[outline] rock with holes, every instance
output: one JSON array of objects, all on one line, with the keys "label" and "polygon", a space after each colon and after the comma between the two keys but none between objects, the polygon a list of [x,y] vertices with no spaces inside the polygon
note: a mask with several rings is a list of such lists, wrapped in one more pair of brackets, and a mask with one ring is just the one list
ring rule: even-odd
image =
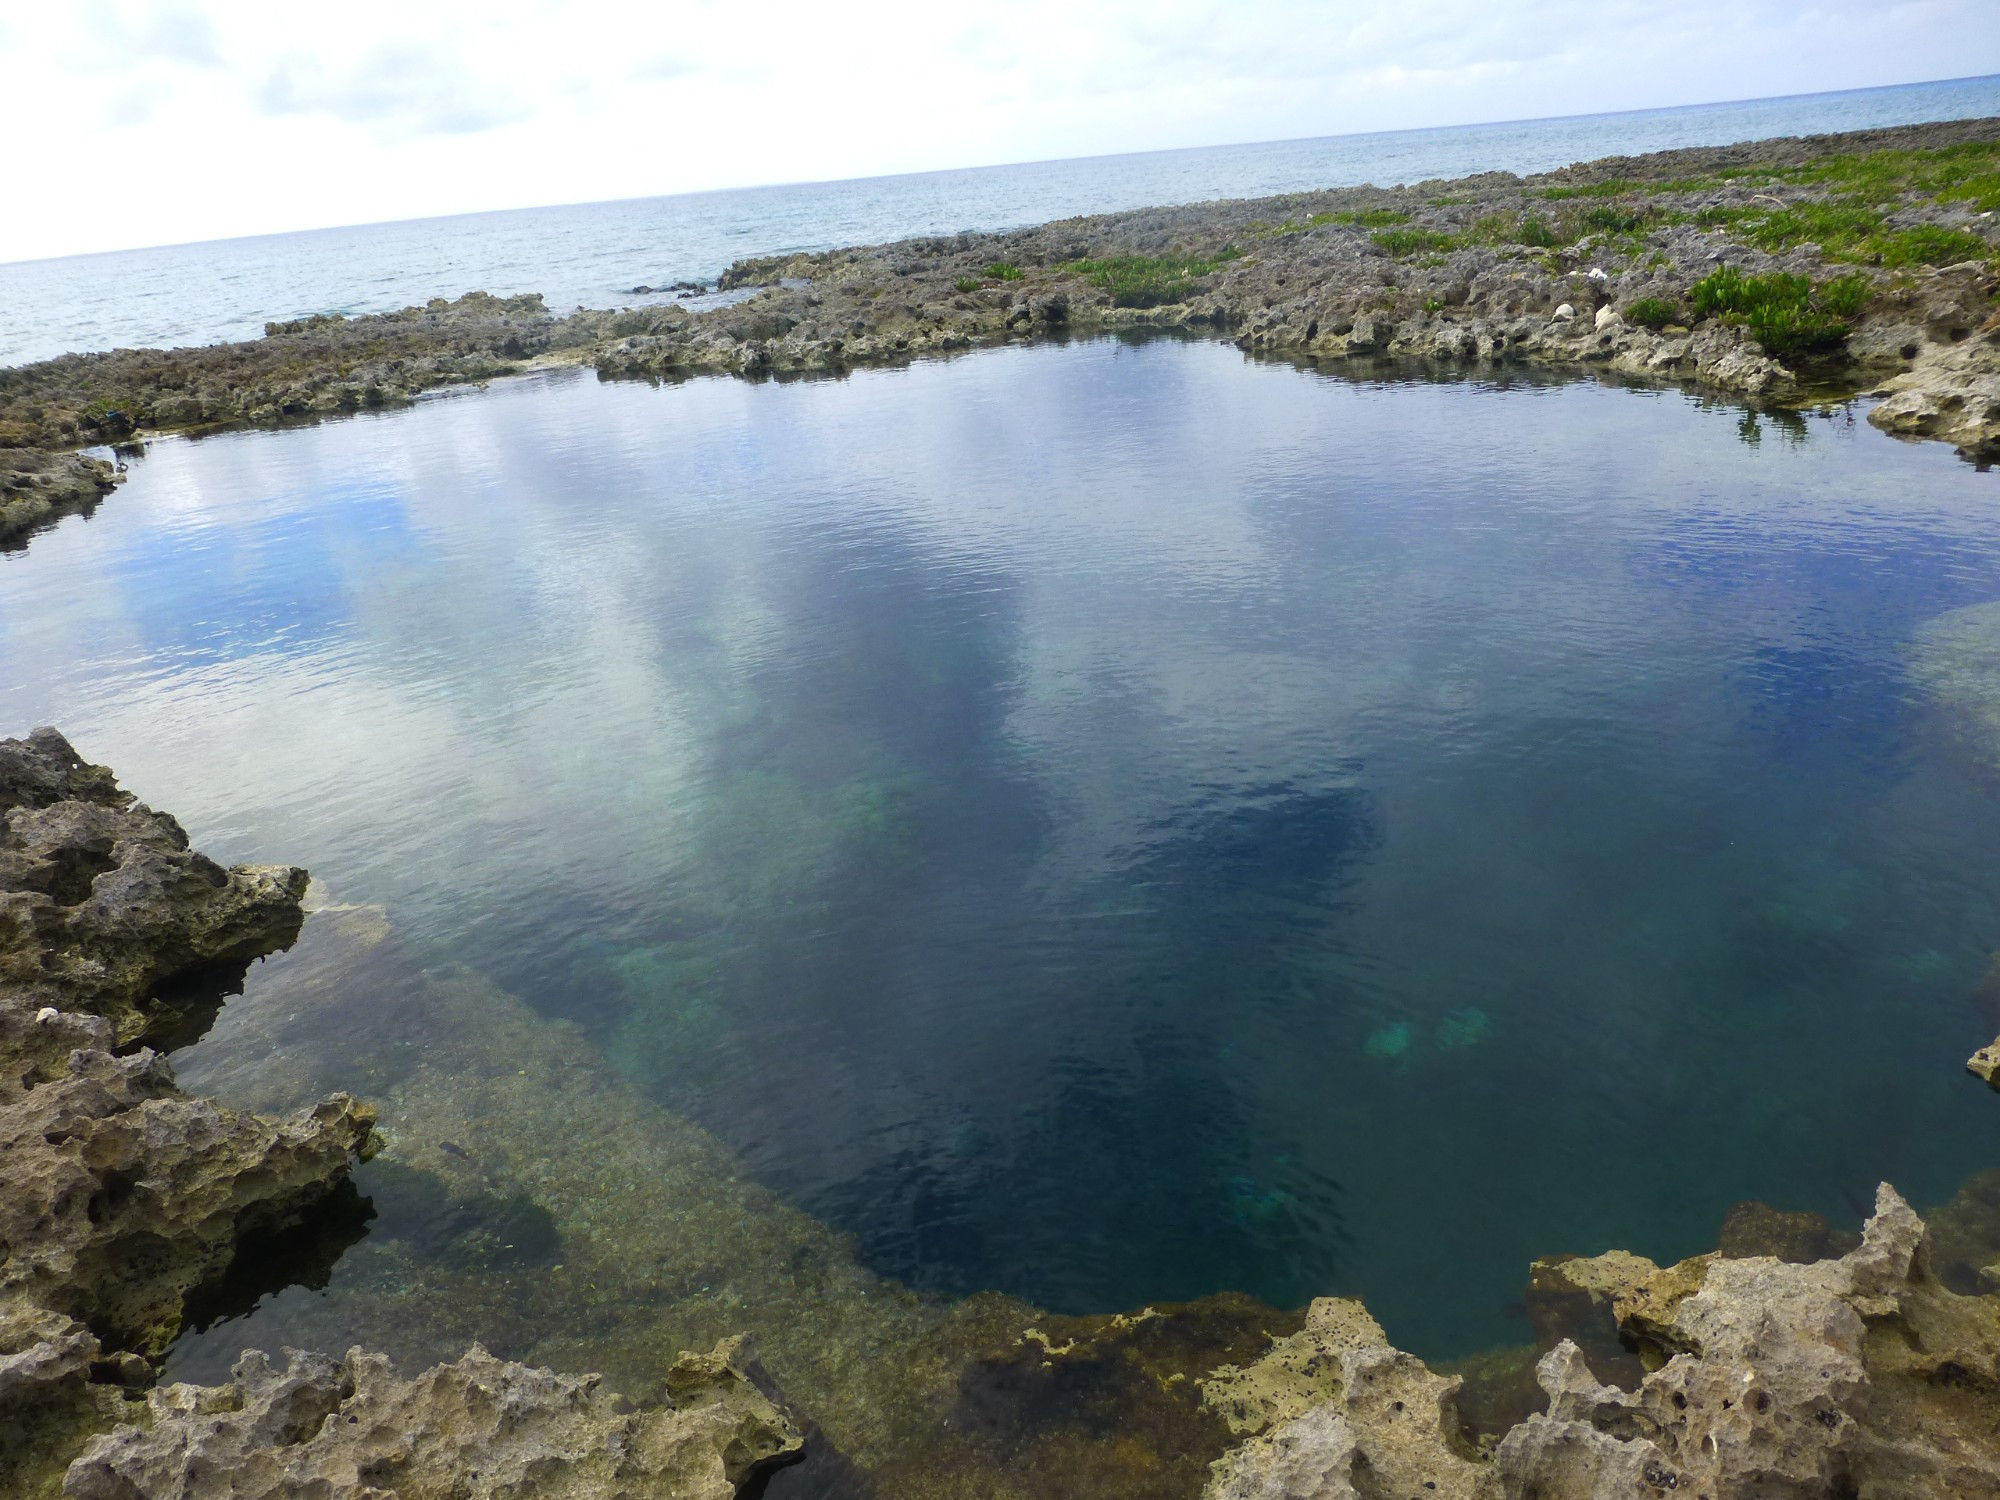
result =
[{"label": "rock with holes", "polygon": [[151,810],[118,788],[109,770],[87,764],[58,732],[44,727],[23,740],[0,740],[0,989],[36,1006],[88,1011],[109,1019],[119,1043],[135,1041],[175,1017],[154,998],[160,983],[209,965],[246,961],[290,943],[300,927],[307,872],[290,866],[240,866],[227,870],[190,848],[187,836],[171,816]]},{"label": "rock with holes", "polygon": [[[180,1094],[166,1060],[149,1050],[126,1056],[84,1045],[57,1064],[46,1052],[11,1058],[0,1083],[0,1293],[86,1322],[121,1349],[158,1352],[178,1329],[184,1296],[227,1266],[244,1235],[278,1231],[299,1220],[341,1181],[373,1126],[373,1111],[340,1094],[282,1120],[236,1111]],[[21,1031],[20,1002],[0,996],[0,1037]]]},{"label": "rock with holes", "polygon": [[1223,1367],[1204,1383],[1204,1400],[1222,1410],[1234,1428],[1258,1433],[1213,1465],[1207,1500],[1368,1500],[1377,1496],[1435,1496],[1442,1500],[1488,1500],[1498,1494],[1496,1474],[1473,1454],[1461,1435],[1456,1407],[1459,1379],[1436,1376],[1412,1355],[1393,1349],[1359,1303],[1323,1298],[1314,1304],[1305,1330],[1276,1343],[1264,1359],[1246,1368]]},{"label": "rock with holes", "polygon": [[476,1345],[464,1358],[405,1379],[383,1357],[352,1350],[343,1361],[292,1351],[282,1367],[260,1354],[245,1354],[227,1387],[176,1385],[149,1393],[146,1425],[127,1425],[92,1441],[64,1476],[64,1493],[76,1500],[367,1500],[427,1496],[479,1500],[730,1500],[741,1485],[803,1453],[800,1433],[756,1383],[741,1339],[725,1341],[705,1356],[684,1355],[672,1368],[657,1400],[634,1403],[603,1389],[595,1376],[572,1377],[498,1360]]}]

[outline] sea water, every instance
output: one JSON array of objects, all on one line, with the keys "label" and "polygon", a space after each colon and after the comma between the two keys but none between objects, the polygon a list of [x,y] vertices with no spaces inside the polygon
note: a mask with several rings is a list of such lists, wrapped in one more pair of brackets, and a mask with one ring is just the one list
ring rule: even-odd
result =
[{"label": "sea water", "polygon": [[[374,908],[424,969],[467,974],[565,1026],[578,1055],[721,1141],[754,1179],[846,1234],[871,1269],[945,1296],[996,1288],[1062,1311],[1102,1311],[1235,1288],[1285,1306],[1328,1292],[1364,1296],[1397,1341],[1433,1356],[1523,1339],[1517,1303],[1531,1257],[1620,1246],[1664,1260],[1708,1249],[1730,1204],[1753,1197],[1857,1226],[1880,1178],[1927,1204],[2000,1159],[2000,1114],[1961,1061],[2000,1026],[1976,996],[2000,940],[2000,796],[1914,665],[1929,621],[2000,595],[1996,482],[1937,445],[1900,445],[1844,411],[1779,420],[1683,393],[1535,379],[1342,377],[1249,360],[1219,343],[1099,341],[1003,350],[789,385],[707,379],[666,387],[537,376],[308,429],[157,442],[92,518],[70,518],[0,563],[0,722],[58,725],[220,858],[305,863],[342,904]],[[352,1087],[406,1037],[341,1033]],[[523,1100],[551,1161],[568,1151],[560,1099]],[[229,1013],[180,1063],[197,1080],[227,1063]],[[230,1349],[289,1337],[254,1317],[228,1334]],[[273,1067],[311,1059],[310,1017]]]},{"label": "sea water", "polygon": [[1383,186],[1497,170],[1531,173],[1610,155],[2000,114],[2000,76],[1736,103],[1104,157],[447,217],[0,265],[0,365],[106,348],[194,345],[258,336],[267,321],[325,312],[374,313],[481,289],[500,294],[540,292],[555,311],[659,302],[632,289],[712,280],[735,259],[965,230],[992,230],[1128,208],[1376,183]]}]

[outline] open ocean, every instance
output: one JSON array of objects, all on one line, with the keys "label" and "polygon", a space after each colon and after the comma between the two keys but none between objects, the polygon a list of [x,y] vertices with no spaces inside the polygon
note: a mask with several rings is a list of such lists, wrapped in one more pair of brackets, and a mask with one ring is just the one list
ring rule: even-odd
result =
[{"label": "open ocean", "polygon": [[1180,150],[494,212],[0,264],[0,365],[29,362],[71,351],[196,345],[258,336],[265,322],[322,312],[369,313],[480,289],[502,294],[542,292],[553,309],[636,305],[662,298],[633,296],[634,286],[711,280],[738,258],[967,230],[992,230],[1137,207],[1376,183],[1387,185],[1501,169],[1526,174],[1609,155],[2000,114],[2000,75],[1979,78],[1671,109]]}]

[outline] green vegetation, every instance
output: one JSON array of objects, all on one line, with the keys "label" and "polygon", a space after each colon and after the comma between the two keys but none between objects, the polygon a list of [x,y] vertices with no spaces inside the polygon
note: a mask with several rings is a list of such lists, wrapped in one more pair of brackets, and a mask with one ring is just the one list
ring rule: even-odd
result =
[{"label": "green vegetation", "polygon": [[979,290],[983,284],[979,277],[971,275],[958,277],[954,283],[955,290],[961,293],[969,293]]},{"label": "green vegetation", "polygon": [[1543,189],[1540,196],[1551,201],[1561,201],[1582,198],[1605,198],[1625,195],[1652,185],[1639,183],[1626,179],[1612,179],[1604,182],[1578,186]]},{"label": "green vegetation", "polygon": [[1854,315],[1866,298],[1867,278],[1853,275],[1817,286],[1806,276],[1784,273],[1747,277],[1735,266],[1724,266],[1695,285],[1689,294],[1697,317],[1716,317],[1745,325],[1767,352],[1775,356],[1822,353],[1838,347],[1850,330],[1843,318]]},{"label": "green vegetation", "polygon": [[1461,242],[1458,237],[1445,233],[1421,229],[1395,228],[1377,232],[1370,236],[1376,245],[1390,255],[1399,256],[1426,251],[1446,251],[1458,248]]},{"label": "green vegetation", "polygon": [[1676,322],[1681,314],[1677,304],[1667,299],[1649,297],[1635,300],[1623,310],[1623,316],[1627,322],[1656,331]]},{"label": "green vegetation", "polygon": [[1705,227],[1727,228],[1736,238],[1775,254],[1805,243],[1818,244],[1828,259],[1871,263],[1892,268],[1992,259],[1995,247],[1981,236],[1965,230],[1938,226],[1892,227],[1882,210],[1853,199],[1832,202],[1795,204],[1781,208],[1718,206],[1696,213],[1694,222]]},{"label": "green vegetation", "polygon": [[1575,221],[1583,229],[1607,233],[1627,234],[1636,232],[1647,226],[1654,218],[1652,211],[1645,206],[1616,206],[1608,204],[1597,204],[1585,209]]},{"label": "green vegetation", "polygon": [[1010,262],[1000,261],[986,266],[981,274],[986,278],[1002,281],[1017,281],[1022,279],[1023,274],[1019,266]]},{"label": "green vegetation", "polygon": [[1199,289],[1195,283],[1227,262],[1237,258],[1243,253],[1234,247],[1226,247],[1211,256],[1172,255],[1160,257],[1123,256],[1073,261],[1066,268],[1084,276],[1111,295],[1115,307],[1145,308],[1182,301]]}]

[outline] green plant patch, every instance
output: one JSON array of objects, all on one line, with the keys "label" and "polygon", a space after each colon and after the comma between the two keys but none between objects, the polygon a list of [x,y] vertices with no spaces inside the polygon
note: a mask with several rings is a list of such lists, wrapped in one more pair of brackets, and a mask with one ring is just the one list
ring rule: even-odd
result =
[{"label": "green plant patch", "polygon": [[1724,266],[1697,283],[1689,293],[1697,317],[1716,317],[1745,326],[1768,353],[1778,357],[1827,352],[1839,346],[1851,329],[1841,314],[1857,311],[1866,295],[1866,277],[1853,276],[1817,286],[1807,276],[1792,274],[1746,275],[1735,266]]},{"label": "green plant patch", "polygon": [[1022,279],[1023,273],[1017,264],[1002,261],[993,263],[984,268],[982,275],[987,278],[1002,281],[1017,281]]},{"label": "green plant patch", "polygon": [[979,277],[970,275],[957,278],[953,285],[959,293],[969,293],[979,290],[983,284]]},{"label": "green plant patch", "polygon": [[1676,322],[1681,314],[1676,302],[1656,297],[1636,299],[1623,310],[1623,316],[1627,322],[1650,329],[1658,330]]},{"label": "green plant patch", "polygon": [[1371,237],[1374,244],[1392,256],[1400,256],[1429,251],[1448,251],[1459,247],[1462,241],[1455,235],[1431,230],[1403,228],[1392,228],[1376,232]]},{"label": "green plant patch", "polygon": [[1630,234],[1646,226],[1655,215],[1644,206],[1597,204],[1586,209],[1577,216],[1577,224],[1584,229],[1603,233]]},{"label": "green plant patch", "polygon": [[1067,267],[1111,294],[1114,306],[1142,308],[1181,302],[1198,290],[1199,280],[1243,253],[1234,247],[1226,247],[1209,257],[1185,256],[1148,257],[1126,256],[1076,260]]}]

